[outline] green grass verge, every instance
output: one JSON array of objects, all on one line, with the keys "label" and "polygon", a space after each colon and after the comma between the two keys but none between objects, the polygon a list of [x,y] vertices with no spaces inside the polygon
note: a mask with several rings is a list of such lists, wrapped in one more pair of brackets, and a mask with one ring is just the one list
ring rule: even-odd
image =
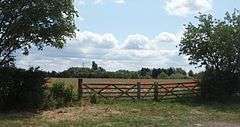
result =
[{"label": "green grass verge", "polygon": [[84,102],[83,106],[76,106],[68,108],[64,108],[51,111],[43,111],[37,114],[25,113],[16,113],[0,114],[0,127],[9,126],[17,127],[22,126],[35,126],[52,127],[59,126],[66,127],[70,126],[85,127],[144,127],[158,127],[165,126],[163,127],[196,126],[213,126],[213,124],[219,125],[217,123],[229,125],[240,125],[240,104],[234,103],[229,104],[211,103],[203,103],[195,102],[190,100],[186,101],[175,101],[177,100],[169,101],[156,102],[152,101],[113,101],[101,100],[98,104],[94,105]]}]

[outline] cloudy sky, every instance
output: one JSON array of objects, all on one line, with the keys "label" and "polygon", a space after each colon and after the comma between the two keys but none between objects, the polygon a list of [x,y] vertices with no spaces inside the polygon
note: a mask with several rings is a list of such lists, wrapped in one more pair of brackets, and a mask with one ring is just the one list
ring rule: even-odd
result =
[{"label": "cloudy sky", "polygon": [[39,66],[44,70],[53,71],[51,70],[61,71],[73,66],[76,67],[87,67],[91,65],[91,61],[96,61],[99,65],[108,70],[113,71],[121,69],[138,70],[144,67],[154,68],[177,67],[181,67],[187,70],[192,69],[197,72],[202,69],[197,69],[193,66],[188,65],[187,56],[178,56],[178,45],[184,30],[183,24],[187,24],[189,21],[195,23],[196,21],[193,17],[199,12],[212,14],[219,18],[223,17],[225,12],[228,11],[232,12],[235,8],[240,9],[240,0],[75,0],[75,6],[78,11],[80,16],[76,19],[76,24],[79,30],[76,34],[76,38],[67,41],[67,43],[64,49],[45,48],[45,50],[41,51],[32,50],[29,56],[18,55],[16,63],[18,67],[27,68],[34,66]]}]

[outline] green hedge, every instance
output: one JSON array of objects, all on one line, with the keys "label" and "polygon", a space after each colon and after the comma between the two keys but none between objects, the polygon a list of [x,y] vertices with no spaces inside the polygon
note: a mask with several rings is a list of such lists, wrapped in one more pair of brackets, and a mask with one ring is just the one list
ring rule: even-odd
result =
[{"label": "green hedge", "polygon": [[26,109],[30,109],[39,108],[43,102],[44,98],[44,93],[45,85],[44,87],[45,81],[45,74],[37,69],[32,68],[28,70],[12,68],[0,68],[0,110],[13,109],[20,109],[18,110]]},{"label": "green hedge", "polygon": [[226,101],[229,99],[233,97],[238,97],[239,99],[240,87],[240,76],[237,74],[236,74],[229,72],[218,71],[209,69],[208,69],[201,75],[200,79],[201,79],[200,85],[201,85],[202,96],[206,99],[212,99],[222,101]]}]

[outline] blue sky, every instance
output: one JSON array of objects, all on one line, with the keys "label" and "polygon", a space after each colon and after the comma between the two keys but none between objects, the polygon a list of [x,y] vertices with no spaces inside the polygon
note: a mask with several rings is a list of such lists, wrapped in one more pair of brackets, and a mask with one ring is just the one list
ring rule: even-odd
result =
[{"label": "blue sky", "polygon": [[188,65],[187,56],[178,56],[178,48],[175,46],[178,45],[184,30],[183,24],[187,24],[189,21],[195,23],[196,21],[193,17],[199,13],[210,13],[218,18],[222,18],[227,10],[231,12],[235,9],[240,9],[240,0],[75,0],[75,6],[78,11],[80,16],[75,19],[77,27],[79,30],[76,34],[76,38],[68,40],[65,48],[60,50],[59,49],[47,48],[43,51],[32,50],[30,56],[18,56],[17,61],[17,66],[25,68],[33,66],[39,66],[44,70],[52,71],[50,70],[62,71],[72,66],[85,67],[91,65],[91,61],[96,61],[101,66],[109,70],[114,71],[120,69],[138,70],[144,67],[155,68],[164,67],[164,68],[172,66],[177,67],[181,67],[187,70],[199,71],[201,68],[196,68],[193,66]]}]

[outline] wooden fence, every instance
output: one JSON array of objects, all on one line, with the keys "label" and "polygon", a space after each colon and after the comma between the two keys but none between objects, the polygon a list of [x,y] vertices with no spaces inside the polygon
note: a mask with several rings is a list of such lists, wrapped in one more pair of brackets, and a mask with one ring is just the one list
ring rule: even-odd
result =
[{"label": "wooden fence", "polygon": [[94,94],[101,97],[108,99],[121,99],[119,98],[126,99],[135,99],[133,100],[140,99],[150,99],[159,100],[168,99],[181,98],[198,96],[200,93],[200,87],[198,86],[198,82],[194,81],[183,82],[173,83],[163,83],[159,82],[149,83],[140,83],[142,82],[130,83],[91,83],[83,82],[83,79],[79,79],[78,82],[78,92],[79,98],[90,96]]}]

